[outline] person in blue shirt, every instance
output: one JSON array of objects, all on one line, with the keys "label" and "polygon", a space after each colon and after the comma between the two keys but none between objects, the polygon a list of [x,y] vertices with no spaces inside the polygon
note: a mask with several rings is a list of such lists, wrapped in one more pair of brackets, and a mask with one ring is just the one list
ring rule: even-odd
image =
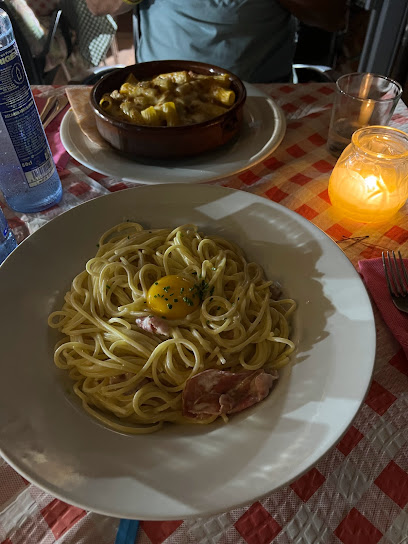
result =
[{"label": "person in blue shirt", "polygon": [[308,25],[330,31],[336,31],[344,27],[346,14],[346,0],[86,0],[89,10],[96,15],[118,15],[133,8],[139,11],[139,37],[136,54],[138,62],[157,60],[194,60],[217,65],[234,73],[245,81],[258,83],[291,80],[292,66],[296,43],[296,18]]}]

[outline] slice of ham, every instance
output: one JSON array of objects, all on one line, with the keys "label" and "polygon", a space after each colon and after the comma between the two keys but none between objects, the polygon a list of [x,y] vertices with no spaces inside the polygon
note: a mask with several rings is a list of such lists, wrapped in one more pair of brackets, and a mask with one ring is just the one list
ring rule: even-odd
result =
[{"label": "slice of ham", "polygon": [[189,379],[186,384],[182,395],[183,409],[183,415],[190,418],[205,419],[212,415],[230,414],[239,412],[261,401],[268,396],[274,382],[278,377],[278,372],[268,373],[261,369],[253,371],[245,371],[238,373],[211,369],[202,372]]},{"label": "slice of ham", "polygon": [[157,334],[168,337],[169,336],[170,328],[167,322],[163,319],[157,316],[145,316],[147,317],[136,318],[135,322],[137,326],[146,331],[155,334]]}]

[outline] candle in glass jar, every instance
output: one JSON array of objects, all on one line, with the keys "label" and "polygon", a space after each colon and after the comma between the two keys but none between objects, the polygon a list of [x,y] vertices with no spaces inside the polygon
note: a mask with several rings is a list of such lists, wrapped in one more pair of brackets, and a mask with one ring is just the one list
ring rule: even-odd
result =
[{"label": "candle in glass jar", "polygon": [[404,204],[408,195],[408,135],[399,130],[388,127],[375,126],[361,129],[353,134],[352,143],[348,146],[340,157],[332,173],[329,183],[329,194],[332,204],[345,216],[361,222],[373,222],[386,221],[396,213]]}]

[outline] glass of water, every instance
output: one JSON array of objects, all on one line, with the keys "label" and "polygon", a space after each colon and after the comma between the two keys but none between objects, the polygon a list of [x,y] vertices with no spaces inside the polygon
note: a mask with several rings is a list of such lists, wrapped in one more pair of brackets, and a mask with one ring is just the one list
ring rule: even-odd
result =
[{"label": "glass of water", "polygon": [[338,157],[351,141],[352,134],[359,128],[375,125],[387,125],[391,119],[393,113],[402,93],[402,85],[387,77],[369,73],[352,73],[341,76],[336,83],[336,92],[332,112],[327,145],[329,150],[333,155]]}]

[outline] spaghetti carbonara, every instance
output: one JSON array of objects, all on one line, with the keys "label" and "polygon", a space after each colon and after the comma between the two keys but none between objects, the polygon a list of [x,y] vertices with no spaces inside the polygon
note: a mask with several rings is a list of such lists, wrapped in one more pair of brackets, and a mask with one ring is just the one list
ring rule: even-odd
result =
[{"label": "spaghetti carbonara", "polygon": [[195,225],[186,225],[173,229],[146,230],[137,223],[125,222],[114,227],[100,237],[96,255],[87,262],[85,270],[75,277],[62,309],[49,315],[49,325],[61,331],[64,336],[56,345],[54,359],[57,366],[68,371],[75,391],[87,412],[114,430],[133,434],[157,431],[165,422],[182,423],[210,423],[221,415],[226,420],[226,413],[205,413],[197,418],[187,416],[183,409],[183,392],[195,377],[212,374],[226,376],[257,375],[261,372],[272,373],[286,364],[295,344],[289,339],[289,318],[296,306],[292,299],[280,299],[275,284],[265,279],[262,268],[254,262],[248,262],[239,246],[218,236],[207,236],[200,233]]}]

